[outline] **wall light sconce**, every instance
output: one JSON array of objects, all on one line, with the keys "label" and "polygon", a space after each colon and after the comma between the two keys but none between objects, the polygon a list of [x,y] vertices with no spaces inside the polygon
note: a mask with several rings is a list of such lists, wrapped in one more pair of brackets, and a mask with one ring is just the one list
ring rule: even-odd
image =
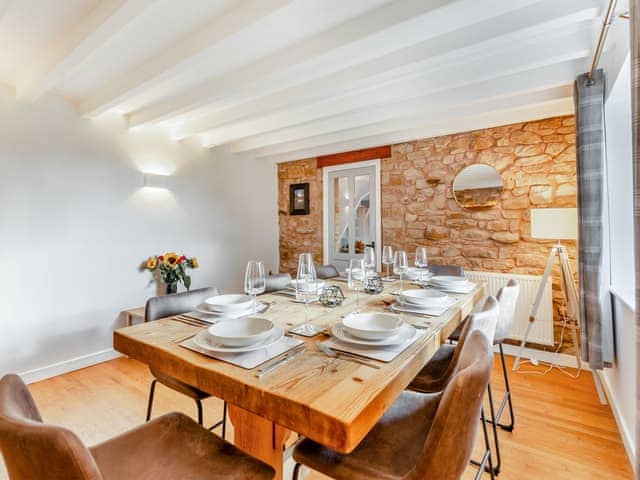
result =
[{"label": "wall light sconce", "polygon": [[155,174],[151,174],[147,173],[143,175],[143,186],[145,187],[163,189],[169,189],[169,176],[165,175]]}]

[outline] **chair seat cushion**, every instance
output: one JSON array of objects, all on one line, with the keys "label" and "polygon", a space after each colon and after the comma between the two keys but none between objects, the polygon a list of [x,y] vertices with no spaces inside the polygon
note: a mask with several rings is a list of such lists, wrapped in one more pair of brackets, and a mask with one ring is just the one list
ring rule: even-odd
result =
[{"label": "chair seat cushion", "polygon": [[427,393],[435,393],[443,390],[446,386],[446,382],[441,381],[450,365],[455,353],[456,346],[451,344],[442,344],[439,348],[428,362],[416,376],[407,389]]},{"label": "chair seat cushion", "polygon": [[221,479],[229,480],[242,479],[272,479],[275,473],[271,467],[245,454],[234,446],[201,427],[185,415],[178,413],[172,413],[163,416],[90,449],[101,472],[104,480],[123,480],[127,479],[144,480],[198,480]]},{"label": "chair seat cushion", "polygon": [[311,440],[305,438],[294,450],[293,456],[296,462],[301,463],[334,479],[368,480],[375,479],[397,480],[406,478],[422,453],[427,435],[435,414],[440,398],[440,394],[427,394],[405,391],[386,412],[382,418],[350,455],[342,455]]},{"label": "chair seat cushion", "polygon": [[151,367],[149,367],[152,374],[158,381],[167,387],[178,392],[179,392],[196,400],[202,400],[210,397],[211,395],[175,378],[168,375],[161,371]]}]

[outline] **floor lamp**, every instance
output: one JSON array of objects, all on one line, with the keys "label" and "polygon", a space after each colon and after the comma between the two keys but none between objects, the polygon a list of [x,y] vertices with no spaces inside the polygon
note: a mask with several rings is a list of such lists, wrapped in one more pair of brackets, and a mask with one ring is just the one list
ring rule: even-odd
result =
[{"label": "floor lamp", "polygon": [[538,239],[557,240],[558,244],[551,248],[541,282],[533,304],[528,324],[513,366],[513,372],[518,369],[520,361],[528,336],[537,316],[547,282],[551,282],[551,273],[556,260],[558,260],[560,267],[561,288],[567,309],[566,315],[572,334],[575,354],[578,369],[582,369],[582,363],[579,340],[577,334],[579,299],[566,248],[559,242],[563,240],[577,240],[577,208],[547,208],[545,209],[531,209],[531,237]]}]

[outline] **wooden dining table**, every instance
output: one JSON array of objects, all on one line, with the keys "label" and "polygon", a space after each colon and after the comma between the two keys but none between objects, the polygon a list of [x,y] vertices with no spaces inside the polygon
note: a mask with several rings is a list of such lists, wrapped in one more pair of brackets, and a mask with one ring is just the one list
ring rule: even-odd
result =
[{"label": "wooden dining table", "polygon": [[[276,478],[282,478],[284,447],[295,432],[342,453],[352,452],[439,347],[485,295],[485,284],[477,284],[469,294],[455,294],[458,301],[441,316],[435,317],[401,314],[403,320],[429,331],[389,363],[371,361],[378,369],[342,356],[330,357],[318,349],[316,342],[327,338],[330,327],[356,308],[356,295],[344,282],[328,280],[342,288],[346,297],[341,306],[329,308],[318,302],[307,304],[307,317],[310,322],[323,328],[324,332],[312,338],[298,337],[306,342],[306,349],[292,360],[262,377],[257,376],[258,368],[248,370],[201,354],[180,346],[180,340],[198,332],[202,327],[187,324],[174,317],[117,329],[114,333],[114,349],[226,401],[229,405],[229,416],[234,428],[233,443],[241,449],[273,466],[277,473]],[[287,329],[305,321],[305,306],[289,297],[275,293],[260,296],[260,300],[270,305],[268,310],[260,315]],[[398,287],[398,282],[386,283],[382,294],[359,293],[359,310],[386,312],[397,297],[393,293]],[[404,287],[419,288],[406,283]]]}]

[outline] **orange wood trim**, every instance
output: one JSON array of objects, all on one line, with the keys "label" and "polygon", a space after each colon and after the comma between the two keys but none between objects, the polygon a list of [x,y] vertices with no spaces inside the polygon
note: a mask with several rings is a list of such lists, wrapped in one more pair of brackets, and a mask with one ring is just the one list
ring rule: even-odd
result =
[{"label": "orange wood trim", "polygon": [[391,145],[386,145],[384,146],[376,147],[365,149],[347,152],[321,156],[317,157],[317,167],[320,168],[337,165],[381,158],[387,158],[391,157]]}]

